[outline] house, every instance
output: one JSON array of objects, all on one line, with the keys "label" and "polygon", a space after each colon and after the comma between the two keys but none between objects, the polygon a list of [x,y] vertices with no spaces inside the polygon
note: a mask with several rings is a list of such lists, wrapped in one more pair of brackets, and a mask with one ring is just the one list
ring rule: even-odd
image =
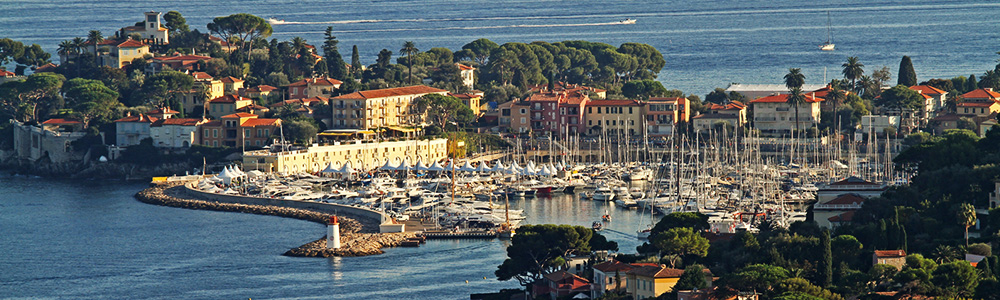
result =
[{"label": "house", "polygon": [[873,256],[872,265],[881,264],[891,265],[897,268],[897,270],[901,270],[905,263],[905,258],[907,254],[905,250],[874,250]]},{"label": "house", "polygon": [[161,13],[154,11],[144,12],[145,17],[143,22],[134,26],[130,26],[119,29],[119,36],[124,37],[130,37],[136,35],[140,37],[140,39],[147,43],[161,45],[169,44],[169,34],[166,28],[161,25],[160,17]]},{"label": "house", "polygon": [[[821,116],[820,103],[824,100],[821,98],[817,98],[807,94],[803,94],[805,101],[794,106],[789,104],[788,101],[790,94],[779,94],[758,98],[750,101],[754,112],[753,117],[754,123],[754,127],[764,133],[779,134],[783,134],[788,133],[797,128],[800,130],[810,128],[819,125]],[[799,123],[797,126],[795,114],[798,111],[798,119]],[[799,107],[796,111],[795,106]]]},{"label": "house", "polygon": [[288,99],[296,99],[314,97],[318,96],[331,97],[333,94],[335,89],[338,89],[342,85],[342,81],[326,77],[319,78],[306,78],[290,84],[286,86],[288,90]]},{"label": "house", "polygon": [[962,101],[956,104],[956,113],[965,116],[975,116],[982,117],[990,115],[990,114],[1000,112],[1000,93],[994,92],[992,88],[981,88],[969,92],[962,95]]},{"label": "house", "polygon": [[[527,104],[527,110],[528,116],[524,117],[530,124],[529,130],[533,132],[546,134],[556,137],[566,134],[575,135],[586,130],[584,119],[584,107],[591,101],[588,95],[580,90],[569,90],[551,91],[543,89],[537,93],[533,93],[525,99],[523,104]],[[508,131],[514,132],[518,131],[508,127]]]},{"label": "house", "polygon": [[587,103],[585,116],[588,134],[595,135],[606,131],[609,135],[624,136],[634,136],[643,132],[643,123],[645,116],[642,110],[642,104],[635,100],[592,100]]},{"label": "house", "polygon": [[278,133],[281,123],[281,119],[276,119],[260,118],[256,115],[247,113],[234,113],[236,114],[225,115],[216,120],[202,124],[199,129],[201,132],[199,144],[207,146],[218,147],[222,146],[229,147],[245,146],[260,147],[269,145],[272,141],[271,136]]},{"label": "house", "polygon": [[151,137],[150,132],[150,128],[151,124],[160,119],[144,114],[132,115],[129,112],[126,117],[114,121],[116,124],[116,145],[119,147],[125,147],[137,145],[143,140]]},{"label": "house", "polygon": [[329,103],[329,98],[317,96],[316,97],[297,99],[287,100],[271,104],[269,109],[281,109],[286,106],[294,110],[298,115],[308,117],[313,117],[315,108],[322,104],[324,105]]},{"label": "house", "polygon": [[[134,59],[143,57],[151,54],[149,45],[139,41],[128,38],[122,38],[118,39],[108,39],[98,43],[96,55],[93,42],[88,41],[82,50],[91,54],[95,54],[99,65],[120,68],[130,65]],[[69,53],[59,55],[61,64],[65,64],[71,59],[75,58],[77,54]]]},{"label": "house", "polygon": [[154,57],[149,60],[145,72],[150,75],[160,72],[165,67],[178,71],[188,71],[186,72],[194,71],[198,61],[207,61],[212,58],[208,56],[192,55],[177,55],[175,56],[168,56]]},{"label": "house", "polygon": [[591,283],[586,279],[577,275],[564,271],[557,271],[543,276],[542,285],[534,290],[536,297],[547,294],[549,295],[550,299],[555,300],[559,298],[571,297],[578,294],[583,294],[589,297],[591,292]]},{"label": "house", "polygon": [[[44,65],[38,67],[34,69],[34,73],[51,72],[56,72],[59,66],[51,62]],[[1,74],[0,77],[4,77]]]},{"label": "house", "polygon": [[198,129],[200,125],[209,122],[207,119],[189,118],[162,118],[150,124],[150,135],[153,141],[154,146],[160,148],[187,148],[196,143],[200,140],[198,135],[200,131]]},{"label": "house", "polygon": [[41,127],[45,130],[53,132],[77,132],[82,131],[84,123],[78,120],[58,118],[54,118],[45,121],[41,123]]},{"label": "house", "polygon": [[182,93],[181,97],[182,109],[185,114],[194,114],[192,113],[202,114],[207,107],[206,103],[211,99],[215,99],[224,95],[224,85],[222,81],[214,78],[205,72],[193,72],[190,74],[194,79],[196,87],[189,91]]},{"label": "house", "polygon": [[4,69],[0,68],[0,84],[10,81],[22,80],[26,78],[25,76],[20,76],[16,75],[16,73],[8,71]]},{"label": "house", "polygon": [[528,119],[530,115],[529,110],[530,106],[527,102],[515,101],[509,101],[502,104],[498,105],[498,125],[504,132],[519,133],[525,133],[531,131],[531,124]]},{"label": "house", "polygon": [[658,137],[672,135],[675,127],[679,123],[687,124],[689,121],[690,109],[688,99],[683,97],[650,97],[645,103],[645,110],[648,133],[651,136]]},{"label": "house", "polygon": [[81,125],[65,119],[54,119],[42,122],[41,126],[26,125],[16,121],[12,121],[14,154],[20,159],[32,162],[40,162],[45,161],[59,163],[82,160],[83,153],[73,148],[73,142],[88,135],[85,131],[66,131],[70,129],[74,129]]},{"label": "house", "polygon": [[333,109],[331,128],[344,129],[371,129],[383,127],[393,127],[418,125],[424,122],[425,112],[420,110],[417,106],[412,104],[416,99],[424,95],[431,94],[447,95],[448,91],[421,85],[363,91],[337,96],[330,99],[330,105]]},{"label": "house", "polygon": [[269,99],[274,91],[275,91],[279,88],[267,85],[258,85],[258,86],[247,88],[241,89],[239,94],[244,97],[255,99]]},{"label": "house", "polygon": [[[833,90],[833,88],[829,83],[823,87],[806,93],[813,96],[817,98],[821,98],[824,100],[821,105],[821,109],[828,112],[833,110],[834,103],[830,94]],[[845,99],[849,95],[853,93],[847,90],[840,90],[841,94],[846,97],[840,99]],[[844,103],[838,103],[838,108],[842,108]]]},{"label": "house", "polygon": [[726,130],[732,130],[746,126],[747,122],[746,105],[738,101],[732,101],[724,105],[713,103],[707,106],[708,112],[692,117],[693,127],[696,132],[707,132],[713,130],[719,130],[718,124],[726,124],[734,128]]},{"label": "house", "polygon": [[219,116],[232,114],[252,104],[252,100],[247,98],[242,97],[235,95],[226,95],[212,99],[208,103],[207,115],[214,116]]},{"label": "house", "polygon": [[760,295],[758,292],[745,292],[739,291],[729,288],[727,288],[726,294],[733,295],[726,298],[717,298],[719,287],[714,287],[698,290],[683,290],[677,291],[677,300],[758,300]]},{"label": "house", "polygon": [[239,90],[243,88],[244,80],[230,76],[228,76],[220,79],[224,86],[224,93],[230,95],[237,95]]},{"label": "house", "polygon": [[[747,99],[753,99],[784,93],[788,93],[788,87],[783,84],[731,84],[726,90],[727,93],[734,92],[741,94]],[[815,91],[823,89],[827,85],[823,84],[803,84],[801,90],[805,91]]]},{"label": "house", "polygon": [[936,117],[940,111],[945,110],[948,92],[929,85],[916,85],[909,88],[916,91],[922,95],[924,99],[922,117],[924,120]]},{"label": "house", "polygon": [[610,260],[594,265],[593,268],[593,274],[594,296],[598,297],[602,295],[607,291],[617,291],[618,288],[623,290],[627,288],[626,273],[634,268],[635,266],[614,260]]},{"label": "house", "polygon": [[456,98],[457,98],[463,102],[467,106],[472,110],[473,114],[477,117],[482,116],[483,110],[481,104],[482,93],[462,93],[458,94],[452,93],[447,94]]},{"label": "house", "polygon": [[[626,273],[628,282],[627,287],[627,291],[636,299],[643,299],[655,297],[672,290],[685,270],[671,268],[661,265],[659,266],[643,266],[634,268]],[[708,269],[704,269],[707,283],[711,284],[711,273]]]},{"label": "house", "polygon": [[571,84],[564,82],[558,81],[553,83],[551,88],[545,84],[541,84],[530,86],[528,90],[532,93],[547,92],[551,92],[555,93],[562,92],[584,94],[582,95],[593,94],[598,99],[605,99],[607,96],[606,90],[602,89],[585,86],[577,84]]},{"label": "house", "polygon": [[475,89],[475,72],[476,68],[462,64],[456,63],[460,71],[460,75],[462,79],[463,84],[470,89]]},{"label": "house", "polygon": [[882,115],[869,115],[861,117],[861,132],[866,133],[870,133],[881,134],[887,130],[897,131],[900,125],[900,116]]},{"label": "house", "polygon": [[[840,224],[850,222],[854,211],[860,209],[864,201],[880,196],[888,187],[883,184],[879,184],[864,180],[860,178],[852,176],[842,180],[828,184],[820,186],[817,192],[817,202],[813,205],[814,217],[815,222],[821,227],[832,228]],[[840,216],[832,220],[830,218]]]},{"label": "house", "polygon": [[[405,160],[412,162],[421,161],[429,162],[442,160],[448,158],[448,139],[439,138],[416,141],[412,140],[401,141],[364,143],[335,143],[331,145],[312,146],[307,149],[299,151],[272,152],[267,150],[249,151],[243,153],[243,165],[246,170],[260,170],[266,172],[279,172],[287,174],[303,172],[319,172],[329,165],[338,168],[349,162],[355,168],[363,170],[370,170],[384,165],[387,161],[394,165],[398,165]],[[334,131],[324,131],[320,136],[330,133],[343,134],[348,137],[353,135],[362,137],[374,135],[373,131],[360,131],[336,130]]]}]

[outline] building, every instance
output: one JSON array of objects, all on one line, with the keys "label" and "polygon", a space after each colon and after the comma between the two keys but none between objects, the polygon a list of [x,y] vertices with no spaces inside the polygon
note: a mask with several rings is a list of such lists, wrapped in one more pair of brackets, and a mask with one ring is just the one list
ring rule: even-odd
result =
[{"label": "building", "polygon": [[[87,42],[87,45],[81,49],[85,52],[96,55],[98,64],[102,66],[107,66],[115,68],[121,68],[130,65],[133,60],[138,58],[142,58],[147,55],[151,55],[150,48],[148,44],[129,38],[123,38],[119,39],[107,39],[97,44],[97,53],[94,52],[95,49],[92,42]],[[60,63],[64,64],[78,55],[76,54],[69,53],[65,54],[60,54]]]},{"label": "building", "polygon": [[[661,265],[659,266],[643,266],[634,268],[626,273],[628,282],[626,290],[636,299],[643,299],[656,297],[664,293],[671,291],[685,270],[675,269]],[[711,284],[711,273],[708,269],[704,269],[707,279],[707,283]]]},{"label": "building", "polygon": [[178,55],[176,56],[168,56],[154,57],[148,61],[148,64],[146,68],[146,73],[151,75],[160,72],[164,67],[168,67],[173,70],[190,72],[194,70],[198,61],[207,61],[212,58],[208,56],[192,55]]},{"label": "building", "polygon": [[528,116],[516,116],[530,122],[530,127],[515,129],[511,127],[506,130],[513,132],[525,132],[529,130],[537,134],[543,134],[558,137],[565,134],[574,135],[582,133],[587,129],[584,120],[584,108],[590,100],[588,95],[579,90],[566,91],[566,90],[554,91],[543,90],[532,94],[521,103],[515,104],[519,106],[526,105]]},{"label": "building", "polygon": [[71,143],[87,135],[85,131],[66,131],[67,129],[80,128],[80,124],[75,124],[73,120],[53,119],[45,122],[38,126],[25,125],[16,121],[12,121],[13,127],[13,140],[14,152],[17,158],[34,162],[48,161],[54,163],[60,163],[79,160],[83,159],[83,154],[76,152]]},{"label": "building", "polygon": [[224,96],[224,85],[222,81],[214,78],[205,72],[192,72],[191,75],[194,79],[196,87],[190,91],[186,92],[181,95],[182,101],[182,109],[185,114],[189,114],[196,113],[201,114],[205,112],[207,100],[218,98]]},{"label": "building", "polygon": [[708,112],[691,118],[694,132],[707,132],[713,130],[720,130],[719,125],[723,124],[734,127],[726,130],[734,130],[740,128],[745,127],[747,123],[746,105],[737,101],[732,101],[724,105],[711,103],[707,108]]},{"label": "building", "polygon": [[154,146],[160,148],[187,148],[196,143],[200,140],[199,133],[199,126],[210,121],[206,119],[190,118],[164,118],[153,122],[150,126],[150,135],[153,141]]},{"label": "building", "polygon": [[421,85],[405,87],[360,91],[331,98],[330,106],[332,107],[332,127],[339,129],[371,129],[383,127],[394,127],[418,125],[424,122],[425,112],[412,104],[414,100],[424,95],[431,94],[447,95],[448,91]]},{"label": "building", "polygon": [[529,110],[530,106],[527,102],[513,101],[509,101],[498,106],[499,113],[498,118],[498,126],[504,131],[514,133],[525,133],[531,131],[530,115]]},{"label": "building", "polygon": [[[807,94],[803,94],[805,101],[801,104],[797,104],[798,109],[788,103],[788,98],[791,94],[778,94],[750,100],[750,103],[753,107],[754,114],[753,119],[755,128],[766,133],[781,134],[790,132],[797,127],[799,130],[806,129],[819,125],[821,116],[821,112],[820,103],[824,100],[821,98],[817,98]],[[799,123],[797,126],[795,115],[796,110],[798,113],[798,119]]]},{"label": "building", "polygon": [[969,92],[962,95],[962,101],[956,104],[956,113],[960,115],[983,117],[1000,112],[1000,93],[994,92],[992,88],[981,88]]},{"label": "building", "polygon": [[861,131],[867,134],[872,133],[881,134],[887,130],[892,130],[892,132],[896,132],[900,125],[900,116],[880,115],[869,115],[861,117]]},{"label": "building", "polygon": [[529,87],[529,92],[533,93],[546,92],[550,92],[557,93],[562,92],[583,94],[581,95],[593,94],[598,99],[604,99],[607,97],[606,90],[602,89],[585,86],[577,84],[571,84],[564,82],[558,81],[553,83],[551,87],[545,84],[540,84]]},{"label": "building", "polygon": [[303,172],[319,172],[331,164],[334,168],[338,168],[349,162],[353,168],[365,171],[374,169],[383,165],[388,161],[392,164],[398,164],[406,160],[414,163],[419,160],[425,162],[441,161],[447,158],[448,139],[431,139],[429,140],[412,140],[392,142],[371,142],[357,141],[338,143],[331,145],[309,147],[305,150],[282,152],[272,152],[268,150],[263,150],[244,152],[243,157],[243,165],[245,170],[258,170],[266,172],[278,172],[287,174]]},{"label": "building", "polygon": [[236,114],[225,115],[216,120],[202,124],[199,129],[201,133],[199,144],[207,146],[218,147],[224,146],[229,147],[245,146],[246,147],[262,147],[271,144],[272,136],[279,133],[281,123],[281,119],[258,118],[257,115],[246,113],[234,113]]},{"label": "building", "polygon": [[119,29],[119,36],[124,37],[139,36],[141,40],[151,44],[158,44],[160,45],[169,44],[169,34],[166,28],[161,25],[160,17],[161,13],[154,11],[144,12],[145,17],[143,22],[134,26],[130,26]]},{"label": "building", "polygon": [[224,93],[230,95],[237,95],[239,90],[243,88],[244,80],[230,76],[228,76],[220,79],[224,86]]},{"label": "building", "polygon": [[679,122],[685,124],[689,123],[690,108],[688,104],[688,99],[683,97],[672,97],[668,98],[658,97],[651,97],[645,103],[645,110],[648,134],[651,136],[663,136],[672,135],[675,127]]},{"label": "building", "polygon": [[463,84],[470,89],[475,89],[475,72],[476,68],[462,64],[456,63],[460,71],[460,75],[462,79]]},{"label": "building", "polygon": [[125,147],[137,145],[143,140],[150,137],[150,128],[151,124],[159,119],[155,117],[143,114],[133,115],[130,112],[126,117],[116,120],[116,146],[121,147]]},{"label": "building", "polygon": [[483,108],[481,104],[482,93],[462,93],[458,94],[450,93],[447,95],[457,98],[463,102],[467,106],[472,110],[473,114],[477,117],[482,116],[483,112]]},{"label": "building", "polygon": [[208,103],[208,107],[206,115],[213,116],[220,116],[232,114],[253,104],[251,99],[246,98],[235,95],[224,95],[224,96],[212,99]]},{"label": "building", "polygon": [[589,280],[574,274],[564,271],[557,271],[543,276],[541,287],[536,285],[534,293],[537,296],[548,294],[551,300],[562,299],[574,296],[578,294],[582,294],[589,297],[591,293],[591,284]]},{"label": "building", "polygon": [[[741,94],[747,99],[754,99],[782,93],[788,93],[789,90],[787,86],[783,84],[731,84],[726,90],[727,93],[734,92]],[[802,91],[814,91],[823,89],[827,85],[823,84],[804,84],[801,88]]]},{"label": "building", "polygon": [[41,123],[41,127],[45,130],[56,132],[75,132],[82,131],[84,125],[81,121],[69,119],[55,118],[44,121]]},{"label": "building", "polygon": [[614,260],[610,260],[605,262],[600,263],[593,266],[593,276],[594,294],[596,298],[608,291],[617,291],[617,289],[627,290],[627,286],[626,273],[633,269],[635,266]]},{"label": "building", "polygon": [[945,110],[948,92],[942,90],[928,85],[916,85],[909,88],[916,91],[922,95],[924,99],[922,117],[925,120],[936,117],[940,111]]},{"label": "building", "polygon": [[906,263],[905,258],[907,255],[905,250],[875,250],[873,254],[873,258],[872,262],[873,266],[877,264],[884,264],[893,266],[897,268],[897,270],[901,270]]},{"label": "building", "polygon": [[815,222],[821,227],[828,228],[832,228],[842,223],[850,222],[854,212],[861,208],[864,201],[880,196],[888,187],[883,184],[879,184],[864,180],[853,176],[842,180],[825,185],[820,186],[817,192],[817,202],[813,204],[814,218]]},{"label": "building", "polygon": [[608,135],[625,136],[634,136],[643,132],[643,122],[645,119],[645,115],[642,110],[642,104],[634,100],[592,100],[587,103],[585,116],[588,134],[593,135],[600,134],[605,131]]},{"label": "building", "polygon": [[337,89],[342,85],[342,81],[335,79],[324,77],[319,78],[306,78],[296,82],[287,85],[288,93],[288,99],[295,99],[315,97],[319,96],[328,97],[332,97],[335,89]]},{"label": "building", "polygon": [[279,88],[267,85],[258,85],[258,86],[242,89],[239,94],[244,97],[255,99],[270,99],[273,92]]}]

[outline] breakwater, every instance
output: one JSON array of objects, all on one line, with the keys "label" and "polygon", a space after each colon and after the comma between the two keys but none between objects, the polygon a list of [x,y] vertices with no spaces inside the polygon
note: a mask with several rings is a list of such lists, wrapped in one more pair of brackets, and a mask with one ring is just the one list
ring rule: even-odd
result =
[{"label": "breakwater", "polygon": [[[305,209],[285,207],[278,205],[263,205],[221,202],[210,200],[191,199],[193,195],[189,194],[184,182],[154,183],[148,188],[136,193],[135,198],[141,202],[149,204],[181,208],[191,209],[236,212],[287,217],[319,223],[324,225],[332,214]],[[416,233],[364,233],[372,230],[364,227],[371,225],[364,224],[353,218],[338,214],[341,232],[341,249],[326,249],[325,237],[285,252],[284,255],[306,257],[357,256],[374,255],[384,253],[381,249],[385,247],[396,247],[408,238],[415,237]],[[377,231],[377,225],[373,229]]]}]

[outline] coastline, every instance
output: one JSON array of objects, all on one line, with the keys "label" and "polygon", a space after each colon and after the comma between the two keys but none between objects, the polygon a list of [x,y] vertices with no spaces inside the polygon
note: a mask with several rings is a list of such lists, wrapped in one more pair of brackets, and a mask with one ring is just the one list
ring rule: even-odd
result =
[{"label": "coastline", "polygon": [[[246,213],[276,216],[304,220],[325,225],[331,214],[305,209],[287,207],[276,205],[263,205],[236,203],[227,203],[197,198],[202,198],[188,193],[185,182],[166,182],[162,183],[151,183],[151,186],[135,194],[135,200],[148,204],[188,209]],[[360,222],[353,217],[342,214],[337,214],[340,221],[342,247],[338,249],[327,249],[325,235],[319,239],[287,251],[282,255],[301,257],[361,256],[383,254],[382,248],[398,246],[409,238],[415,237],[417,233],[371,233],[372,228],[364,222]],[[377,225],[373,230],[377,231]]]}]

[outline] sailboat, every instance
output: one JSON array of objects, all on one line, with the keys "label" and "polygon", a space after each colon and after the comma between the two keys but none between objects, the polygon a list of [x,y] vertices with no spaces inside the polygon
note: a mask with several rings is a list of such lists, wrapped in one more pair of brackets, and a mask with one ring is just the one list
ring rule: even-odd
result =
[{"label": "sailboat", "polygon": [[831,51],[835,50],[835,45],[831,40],[831,23],[830,14],[828,11],[828,36],[827,41],[823,44],[819,46],[820,50],[825,51]]}]

